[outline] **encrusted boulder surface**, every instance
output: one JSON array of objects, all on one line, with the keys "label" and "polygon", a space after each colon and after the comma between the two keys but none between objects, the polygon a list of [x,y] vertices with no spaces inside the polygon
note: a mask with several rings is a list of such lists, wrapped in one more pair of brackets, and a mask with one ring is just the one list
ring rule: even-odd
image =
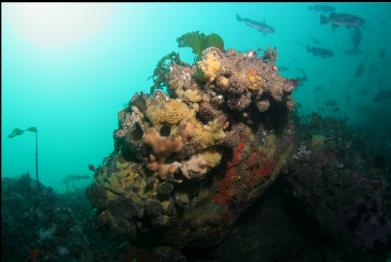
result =
[{"label": "encrusted boulder surface", "polygon": [[219,244],[240,215],[254,202],[277,177],[294,147],[295,133],[291,112],[294,105],[291,94],[297,83],[293,80],[285,79],[279,75],[269,51],[260,59],[255,52],[240,53],[233,49],[225,50],[211,47],[204,50],[200,59],[193,65],[171,63],[165,76],[167,92],[156,90],[151,94],[135,93],[128,106],[119,113],[119,127],[114,133],[115,149],[96,170],[95,181],[87,190],[88,197],[97,211],[98,220],[101,224],[140,243],[172,245],[179,248],[187,246],[196,247],[207,247]]}]

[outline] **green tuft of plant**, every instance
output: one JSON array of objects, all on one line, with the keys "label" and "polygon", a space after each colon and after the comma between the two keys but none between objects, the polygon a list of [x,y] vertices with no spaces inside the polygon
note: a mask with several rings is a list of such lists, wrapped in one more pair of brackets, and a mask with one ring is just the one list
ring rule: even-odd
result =
[{"label": "green tuft of plant", "polygon": [[165,85],[166,87],[167,85],[167,81],[166,76],[168,75],[169,71],[169,66],[173,63],[181,65],[186,65],[186,63],[182,62],[180,58],[178,53],[174,52],[171,52],[159,60],[159,61],[153,72],[153,76],[149,77],[153,79],[154,84],[151,86],[150,91],[151,95],[156,89],[163,89]]},{"label": "green tuft of plant", "polygon": [[220,49],[220,50],[224,51],[224,42],[222,38],[217,34],[214,33],[207,35],[198,31],[194,31],[196,32],[190,32],[183,35],[177,38],[178,46],[179,47],[190,47],[195,55],[196,55],[196,60],[198,61],[201,57],[202,51],[207,48],[211,47],[215,47]]},{"label": "green tuft of plant", "polygon": [[[209,47],[214,47],[218,48],[224,52],[224,44],[223,40],[219,35],[214,33],[207,35],[198,31],[187,33],[177,38],[178,47],[188,47],[192,48],[193,53],[196,55],[195,60],[198,61],[201,57],[203,50]],[[169,66],[174,63],[180,65],[188,65],[180,59],[179,54],[175,52],[171,52],[159,60],[158,64],[155,68],[153,74],[150,78],[154,79],[153,80],[153,84],[150,89],[150,95],[157,89],[163,89],[167,84],[167,80],[166,78],[169,72]]]}]

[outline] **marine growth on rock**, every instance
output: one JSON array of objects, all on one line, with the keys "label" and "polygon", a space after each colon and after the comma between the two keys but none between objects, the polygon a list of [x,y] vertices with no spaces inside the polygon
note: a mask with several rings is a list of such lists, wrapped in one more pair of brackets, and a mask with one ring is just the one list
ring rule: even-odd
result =
[{"label": "marine growth on rock", "polygon": [[253,203],[276,178],[293,148],[295,133],[291,113],[294,104],[291,95],[296,82],[281,77],[269,57],[259,58],[251,53],[241,53],[233,49],[224,50],[214,47],[204,49],[200,59],[192,65],[171,62],[160,79],[167,88],[167,92],[156,90],[152,94],[137,93],[131,98],[129,105],[119,113],[119,127],[114,133],[115,149],[96,170],[95,181],[88,189],[88,196],[97,211],[98,220],[104,225],[138,243],[167,244],[180,248],[185,246],[204,247],[212,246],[220,242],[240,215]]}]

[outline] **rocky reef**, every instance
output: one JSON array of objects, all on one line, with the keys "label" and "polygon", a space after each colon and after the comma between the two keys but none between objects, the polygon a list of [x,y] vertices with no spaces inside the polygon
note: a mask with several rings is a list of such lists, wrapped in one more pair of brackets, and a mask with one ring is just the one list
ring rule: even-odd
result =
[{"label": "rocky reef", "polygon": [[372,256],[390,249],[391,239],[391,224],[389,216],[389,183],[388,179],[390,172],[386,167],[377,162],[376,156],[365,150],[365,139],[360,135],[356,135],[346,127],[346,123],[342,120],[322,116],[313,112],[304,122],[296,125],[298,133],[298,147],[287,165],[287,173],[282,176],[291,186],[288,194],[291,199],[298,199],[307,210],[309,215],[318,226],[319,234],[332,241],[345,253],[347,261],[375,261],[374,257],[368,258],[364,256]]},{"label": "rocky reef", "polygon": [[[153,245],[168,245],[178,248],[187,247],[209,247],[217,244],[221,241],[238,218],[275,180],[293,149],[295,141],[295,132],[291,114],[294,104],[291,94],[298,82],[281,77],[275,64],[276,50],[268,49],[261,58],[256,52],[241,53],[233,49],[224,50],[213,46],[205,48],[192,66],[181,61],[179,56],[172,53],[164,58],[168,63],[160,61],[155,73],[161,73],[154,78],[158,84],[151,94],[137,93],[132,97],[127,107],[119,112],[119,127],[114,133],[115,149],[95,171],[95,181],[87,190],[88,197],[95,208],[99,224],[116,232],[132,241]],[[160,87],[166,87],[165,93]]]},{"label": "rocky reef", "polygon": [[81,261],[86,251],[92,247],[91,243],[85,235],[83,225],[75,216],[71,209],[59,200],[57,195],[51,188],[47,187],[33,179],[27,173],[15,178],[8,177],[2,178],[1,182],[2,210],[2,218],[1,222],[2,230],[1,238],[2,252],[1,256],[3,261]]}]

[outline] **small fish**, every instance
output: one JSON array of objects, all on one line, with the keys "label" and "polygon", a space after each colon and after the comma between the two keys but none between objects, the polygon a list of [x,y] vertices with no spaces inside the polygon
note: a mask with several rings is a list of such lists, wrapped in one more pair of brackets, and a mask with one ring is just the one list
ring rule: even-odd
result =
[{"label": "small fish", "polygon": [[[376,64],[372,63],[369,68],[368,79],[368,84],[372,84],[373,86],[372,78],[373,80],[373,76],[377,74],[378,71],[379,73],[378,66],[377,68]],[[379,79],[380,81],[380,78]]]},{"label": "small fish", "polygon": [[278,70],[282,72],[287,71],[289,71],[289,68],[285,66],[278,66]]},{"label": "small fish", "polygon": [[352,80],[351,82],[346,85],[346,89],[351,89],[354,85],[354,81]]},{"label": "small fish", "polygon": [[303,74],[304,75],[306,75],[306,73],[304,69],[299,67],[295,67],[295,70]]},{"label": "small fish", "polygon": [[379,58],[382,59],[386,56],[386,50],[384,49],[380,49],[379,52]]},{"label": "small fish", "polygon": [[261,48],[258,47],[255,51],[254,51],[257,57],[262,57],[262,53],[263,54],[267,51],[265,49]]},{"label": "small fish", "polygon": [[322,58],[333,57],[335,53],[330,50],[324,48],[318,47],[311,47],[307,46],[307,52],[309,52],[313,54],[314,56],[318,56]]},{"label": "small fish", "polygon": [[352,48],[354,49],[348,49],[344,51],[344,53],[345,55],[354,56],[358,55],[362,53],[362,50],[360,49],[356,49]]},{"label": "small fish", "polygon": [[304,76],[297,78],[302,82],[307,82],[308,80],[308,78],[306,74],[302,75]]},{"label": "small fish", "polygon": [[373,101],[376,102],[380,102],[384,101],[389,100],[391,99],[391,90],[381,90],[374,96]]},{"label": "small fish", "polygon": [[345,95],[345,99],[349,104],[351,101],[351,97],[347,92]]},{"label": "small fish", "polygon": [[368,105],[363,105],[359,104],[361,105],[355,105],[354,108],[355,111],[360,113],[367,112],[371,109],[370,108]]},{"label": "small fish", "polygon": [[355,29],[351,32],[351,36],[353,47],[353,49],[358,49],[359,46],[361,42],[361,37],[362,37],[360,28],[359,27],[355,27]]},{"label": "small fish", "polygon": [[382,18],[381,17],[377,17],[377,19],[381,24],[386,25],[386,21]]},{"label": "small fish", "polygon": [[335,10],[335,8],[331,6],[327,5],[319,4],[314,4],[316,5],[308,6],[309,11],[310,10],[313,10],[318,12],[322,12],[327,13],[336,11]]},{"label": "small fish", "polygon": [[275,33],[275,29],[269,25],[265,22],[261,22],[253,20],[246,18],[241,18],[237,13],[236,17],[237,21],[242,22],[251,27],[256,29],[257,31],[262,32],[264,36],[269,33]]},{"label": "small fish", "polygon": [[361,89],[356,92],[357,95],[364,95],[368,94],[371,90],[370,88],[363,88],[365,89]]},{"label": "small fish", "polygon": [[363,18],[356,16],[348,14],[340,13],[341,14],[334,13],[332,13],[327,17],[323,15],[320,15],[320,21],[321,25],[329,23],[331,24],[333,28],[340,26],[353,27],[361,26],[363,25],[365,21]]},{"label": "small fish", "polygon": [[357,67],[355,71],[355,77],[357,78],[361,77],[361,76],[363,73],[365,69],[365,63],[363,62],[361,62]]},{"label": "small fish", "polygon": [[91,177],[87,175],[82,175],[70,174],[72,175],[67,175],[66,177],[62,179],[62,183],[69,183],[73,181],[77,181],[82,180],[90,179]]},{"label": "small fish", "polygon": [[332,99],[327,99],[329,100],[326,100],[324,104],[326,105],[324,106],[333,107],[337,107],[337,103],[336,100]]},{"label": "small fish", "polygon": [[318,92],[324,89],[324,86],[323,85],[319,85],[315,87],[313,91],[316,92]]},{"label": "small fish", "polygon": [[90,164],[89,163],[88,168],[90,171],[96,171],[96,167],[94,165]]},{"label": "small fish", "polygon": [[312,40],[313,44],[318,45],[320,45],[320,41],[318,39],[311,35],[309,35],[309,38]]},{"label": "small fish", "polygon": [[297,77],[291,80],[293,81],[295,86],[298,87],[303,85],[305,81],[306,83],[308,80],[307,76],[305,73],[303,76]]},{"label": "small fish", "polygon": [[388,25],[387,21],[380,17],[377,18],[377,19],[379,23],[383,25],[384,26],[389,27],[389,23]]}]

